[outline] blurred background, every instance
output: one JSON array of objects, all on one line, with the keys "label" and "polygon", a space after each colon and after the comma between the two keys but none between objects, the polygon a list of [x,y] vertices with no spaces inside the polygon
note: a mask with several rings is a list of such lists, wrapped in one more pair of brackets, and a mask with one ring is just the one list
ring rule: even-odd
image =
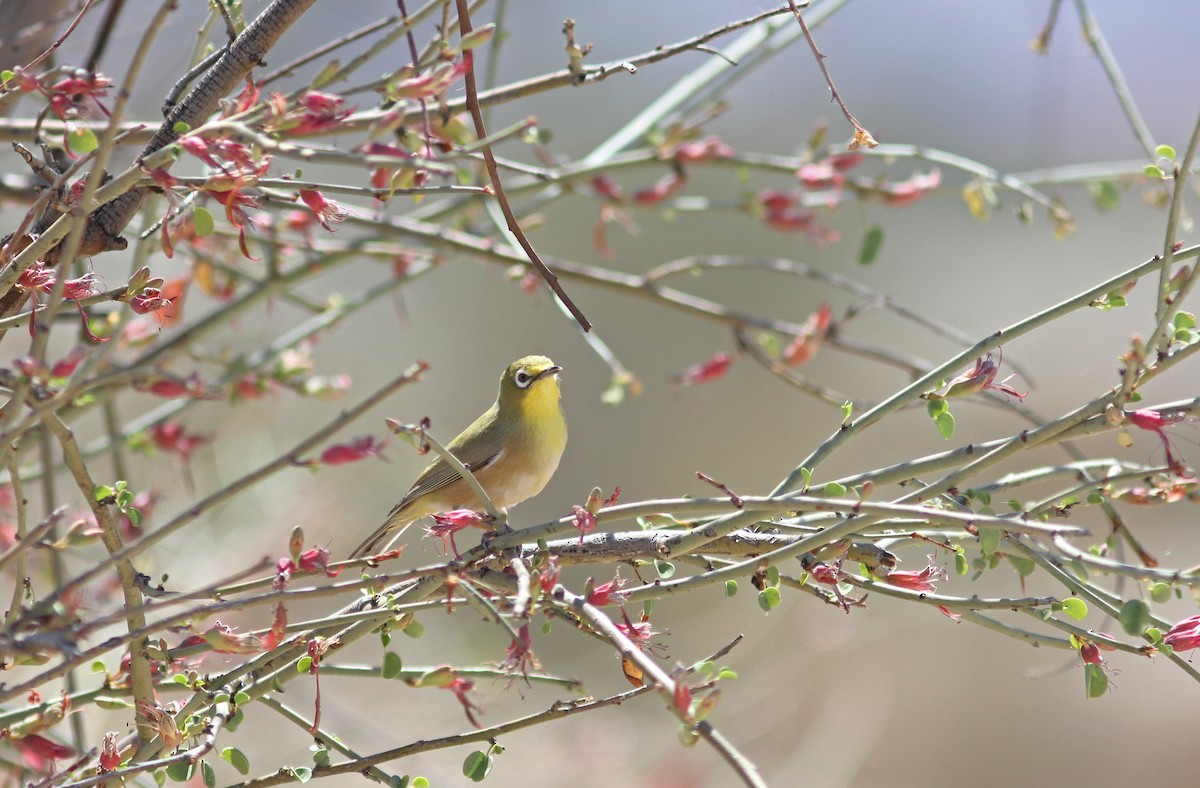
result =
[{"label": "blurred background", "polygon": [[[746,640],[721,661],[741,675],[724,686],[714,723],[777,785],[1112,785],[1190,777],[1195,686],[1167,661],[1112,655],[1113,691],[1088,702],[1076,654],[1036,649],[940,615],[932,608],[876,597],[850,615],[785,588],[783,605],[764,615],[748,583],[728,601],[719,586],[657,604],[653,621],[670,629],[668,666],[695,662],[744,633]],[[764,494],[839,426],[839,409],[805,396],[743,359],[720,381],[685,389],[669,385],[670,376],[735,345],[727,329],[654,303],[565,281],[566,289],[645,390],[615,407],[600,402],[611,374],[543,291],[528,295],[497,265],[451,257],[439,269],[338,325],[314,350],[319,372],[352,376],[351,404],[419,358],[432,365],[424,383],[405,390],[345,432],[384,434],[383,418],[432,419],[434,434],[447,441],[492,401],[499,372],[517,356],[542,352],[561,364],[570,443],[557,476],[540,496],[513,511],[517,527],[563,516],[595,486],[622,488],[622,501],[712,493],[694,477],[701,470],[743,494]],[[773,232],[740,209],[748,192],[795,186],[794,178],[756,174],[745,184],[733,168],[695,169],[685,194],[709,196],[715,207],[701,212],[636,210],[637,235],[609,228],[610,262],[591,243],[600,203],[584,193],[539,209],[532,240],[542,254],[636,273],[691,254],[781,257],[845,275],[978,339],[1124,271],[1162,251],[1165,210],[1146,203],[1154,188],[1131,182],[1114,211],[1100,211],[1085,188],[1045,188],[1074,213],[1078,233],[1061,241],[1040,210],[1027,226],[1014,215],[1020,200],[1008,191],[987,221],[973,219],[959,193],[969,177],[942,166],[943,189],[908,208],[850,202],[823,218],[844,240],[821,247],[800,234]],[[939,148],[1009,173],[1100,162],[1144,162],[1144,156],[1082,31],[1075,8],[1065,4],[1046,55],[1030,51],[1051,4],[1027,1],[996,4],[855,0],[813,31],[850,111],[881,141]],[[145,570],[186,588],[263,555],[281,556],[294,524],[341,557],[371,531],[426,461],[394,440],[384,462],[282,474],[222,507],[205,524],[155,549]],[[490,785],[726,786],[735,778],[705,744],[683,749],[672,717],[651,697],[506,736]],[[591,64],[620,59],[699,34],[767,7],[750,2],[560,2],[509,3],[497,78],[502,84],[564,67],[562,22],[571,16]],[[1093,9],[1156,141],[1184,150],[1196,117],[1200,55],[1193,43],[1200,12],[1192,1],[1094,5]],[[1013,385],[1032,392],[1021,407],[1056,417],[1113,386],[1129,337],[1152,330],[1152,292],[1143,285],[1122,310],[1081,312],[1004,348],[1005,358],[1029,371]],[[832,142],[850,135],[803,41],[745,76],[724,95],[729,109],[705,127],[738,151],[797,155],[818,124],[828,121]],[[712,54],[690,53],[593,86],[553,91],[493,108],[493,129],[535,114],[554,157],[582,158]],[[328,404],[285,396],[229,409],[197,407],[187,425],[215,439],[193,456],[190,472],[201,495],[278,455],[330,416]],[[323,683],[323,724],[362,754],[468,729],[450,693],[342,679]],[[947,445],[921,409],[899,413],[868,431],[819,470],[823,480],[1013,433],[1027,425],[1009,411],[963,401],[954,407],[959,431]],[[806,280],[759,272],[681,278],[675,286],[749,311],[801,323],[824,299],[844,310],[848,297]],[[508,643],[505,633],[463,608],[452,621],[426,616],[424,639],[396,638],[406,665],[499,662]],[[533,646],[547,672],[578,677],[596,697],[625,688],[618,660],[560,624]],[[153,51],[154,67],[140,84],[131,118],[151,118],[183,66],[206,8],[184,3]],[[268,58],[274,66],[396,10],[393,2],[319,3]],[[1194,510],[1130,512],[1131,527],[1166,567],[1200,564]],[[256,706],[234,741],[256,765],[309,762],[309,736]],[[877,401],[907,382],[903,374],[824,351],[802,373],[858,399]],[[881,310],[854,322],[850,337],[937,363],[961,349]],[[542,710],[561,693],[481,683],[484,725]],[[259,347],[299,318],[282,302],[214,341],[213,352]],[[157,2],[131,0],[100,70],[119,76]],[[159,489],[164,516],[189,504],[178,465],[160,460],[140,467],[136,487]],[[395,769],[456,786],[468,748],[408,758]],[[386,274],[366,261],[312,282],[312,294],[354,293]],[[1148,404],[1195,396],[1200,378],[1187,369],[1142,390]],[[1090,455],[1162,460],[1154,439],[1121,449],[1111,435],[1082,446]],[[860,236],[873,223],[886,229],[882,254],[869,267],[856,263]],[[428,564],[441,547],[410,532],[405,562]],[[627,192],[649,185],[669,170],[656,164],[619,176]],[[928,164],[871,161],[871,169],[899,181]],[[312,683],[301,679],[283,697],[294,709],[312,711]],[[1178,446],[1193,466],[1200,463],[1196,429],[1183,426]],[[378,661],[379,647],[364,641],[338,661]],[[88,20],[59,57],[66,64],[89,42]],[[902,569],[923,567],[928,549],[903,545]],[[954,575],[939,591],[964,596],[985,591]],[[129,262],[111,254],[95,261],[118,282]],[[991,593],[1022,593],[1015,572],[984,588]],[[1186,600],[1156,610],[1172,621],[1197,612]],[[529,147],[508,142],[501,154],[536,164]],[[250,630],[268,625],[262,612],[226,622]],[[1013,466],[1028,467],[1064,458],[1049,450]],[[291,610],[295,620],[329,611],[315,605]],[[395,69],[408,57],[399,49],[378,70]],[[107,730],[105,718],[90,710],[89,728]],[[1028,592],[1059,593],[1034,577]],[[375,97],[361,94],[349,102],[369,108]],[[196,293],[187,309],[213,307]],[[155,256],[156,274],[177,265]],[[1086,625],[1119,632],[1095,616]],[[1192,243],[1190,220],[1179,239]],[[246,2],[249,17],[265,4]]]}]

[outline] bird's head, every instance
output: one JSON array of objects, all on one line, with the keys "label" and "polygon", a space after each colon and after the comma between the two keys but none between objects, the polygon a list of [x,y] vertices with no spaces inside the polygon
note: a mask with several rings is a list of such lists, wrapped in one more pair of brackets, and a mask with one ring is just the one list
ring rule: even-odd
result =
[{"label": "bird's head", "polygon": [[559,396],[559,387],[557,374],[562,369],[545,356],[531,355],[522,358],[510,364],[501,376],[499,390],[499,406],[502,411],[512,407],[527,415],[535,415],[542,409],[552,406],[557,407]]}]

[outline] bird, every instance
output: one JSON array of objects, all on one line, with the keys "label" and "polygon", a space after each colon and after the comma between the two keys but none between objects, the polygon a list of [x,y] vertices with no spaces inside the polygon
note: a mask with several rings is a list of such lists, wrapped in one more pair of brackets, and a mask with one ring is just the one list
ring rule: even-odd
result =
[{"label": "bird", "polygon": [[[567,441],[567,428],[560,401],[559,368],[548,356],[529,355],[512,362],[501,374],[496,402],[445,447],[477,478],[496,508],[506,509],[540,493],[557,469]],[[384,523],[350,554],[351,559],[377,554],[388,547],[413,522],[425,516],[460,508],[483,509],[483,504],[465,479],[441,457],[424,469],[401,500],[390,511]]]}]

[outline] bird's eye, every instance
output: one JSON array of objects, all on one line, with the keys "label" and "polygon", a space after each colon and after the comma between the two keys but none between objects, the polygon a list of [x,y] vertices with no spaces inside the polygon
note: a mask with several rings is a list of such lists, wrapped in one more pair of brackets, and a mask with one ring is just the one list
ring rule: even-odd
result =
[{"label": "bird's eye", "polygon": [[515,381],[518,386],[522,388],[527,388],[534,378],[525,370],[523,369],[517,372],[515,376]]}]

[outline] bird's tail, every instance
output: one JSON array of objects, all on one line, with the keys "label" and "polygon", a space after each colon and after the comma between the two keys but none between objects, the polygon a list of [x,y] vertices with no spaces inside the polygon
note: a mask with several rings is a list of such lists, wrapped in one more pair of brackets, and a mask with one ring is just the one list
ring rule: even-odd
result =
[{"label": "bird's tail", "polygon": [[350,560],[376,554],[386,551],[394,541],[400,537],[414,519],[406,513],[393,512],[386,521],[349,555]]}]

